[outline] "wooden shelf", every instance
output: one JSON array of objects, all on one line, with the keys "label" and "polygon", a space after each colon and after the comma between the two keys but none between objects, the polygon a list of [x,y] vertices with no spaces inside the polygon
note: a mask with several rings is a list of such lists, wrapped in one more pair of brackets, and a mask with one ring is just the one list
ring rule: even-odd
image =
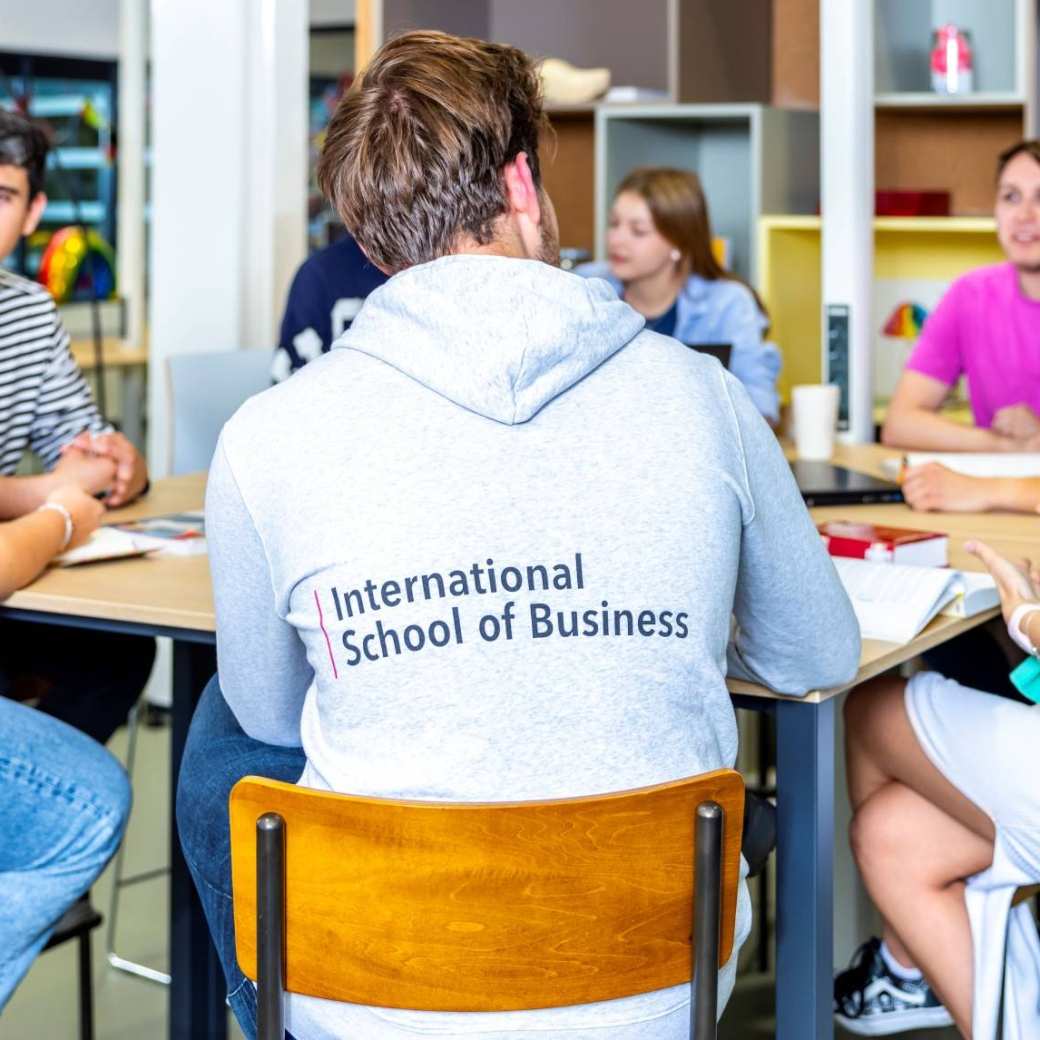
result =
[{"label": "wooden shelf", "polygon": [[948,217],[876,217],[874,221],[875,232],[914,233],[921,233],[947,235],[975,234],[993,236],[996,231],[996,221],[991,217],[952,216]]},{"label": "wooden shelf", "polygon": [[892,189],[923,190],[945,189],[951,192],[951,208],[955,214],[980,215],[991,213],[994,205],[996,160],[999,153],[1024,136],[1024,108],[964,109],[935,105],[928,109],[902,108],[878,108],[875,114],[875,184],[878,190]]},{"label": "wooden shelf", "polygon": [[879,94],[875,96],[875,107],[885,109],[908,109],[924,111],[968,112],[982,110],[1021,111],[1025,105],[1025,100],[1022,96],[1011,93],[979,93],[959,95],[945,95],[927,92],[898,92]]},{"label": "wooden shelf", "polygon": [[595,106],[558,106],[550,111],[551,133],[544,136],[538,145],[544,186],[553,203],[558,221],[561,247],[583,249],[591,255],[595,246]]},{"label": "wooden shelf", "polygon": [[[995,220],[989,217],[874,217],[875,232],[947,234],[967,234],[994,235],[996,228]],[[782,214],[766,214],[761,218],[760,227],[769,230],[821,231],[822,218],[818,215]]]}]

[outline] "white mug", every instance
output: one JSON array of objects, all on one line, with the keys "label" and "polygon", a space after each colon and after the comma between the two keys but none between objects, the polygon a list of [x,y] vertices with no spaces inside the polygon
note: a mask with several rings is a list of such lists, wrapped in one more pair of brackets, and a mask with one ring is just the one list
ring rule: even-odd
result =
[{"label": "white mug", "polygon": [[837,385],[802,385],[793,387],[791,392],[792,410],[792,428],[797,457],[806,460],[829,460],[833,452],[840,391]]}]

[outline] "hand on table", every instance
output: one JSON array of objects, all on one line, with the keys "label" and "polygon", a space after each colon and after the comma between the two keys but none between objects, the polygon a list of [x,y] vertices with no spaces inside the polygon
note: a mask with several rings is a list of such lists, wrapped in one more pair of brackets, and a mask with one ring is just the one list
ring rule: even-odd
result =
[{"label": "hand on table", "polygon": [[938,463],[931,462],[909,469],[903,476],[902,489],[905,500],[912,509],[919,511],[947,511],[984,512],[992,507],[992,481],[986,478],[973,477],[958,473]]},{"label": "hand on table", "polygon": [[51,472],[57,478],[61,486],[73,485],[92,495],[107,491],[114,486],[117,466],[112,459],[76,448],[70,444],[63,448],[61,457]]},{"label": "hand on table", "polygon": [[69,511],[73,526],[71,540],[66,548],[71,549],[83,544],[98,526],[105,512],[104,505],[76,484],[66,484],[52,491],[47,497],[46,502],[62,506]]},{"label": "hand on table", "polygon": [[147,482],[147,468],[143,458],[129,440],[121,433],[93,434],[85,430],[65,446],[63,452],[86,452],[115,464],[114,478],[105,504],[111,508],[127,504],[142,492]]}]

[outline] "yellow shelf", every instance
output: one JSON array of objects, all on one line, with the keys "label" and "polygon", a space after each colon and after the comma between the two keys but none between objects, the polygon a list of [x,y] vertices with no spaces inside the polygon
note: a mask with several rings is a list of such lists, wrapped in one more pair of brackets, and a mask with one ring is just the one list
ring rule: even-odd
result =
[{"label": "yellow shelf", "polygon": [[[821,374],[821,220],[820,216],[780,214],[760,217],[758,229],[759,289],[771,315],[770,338],[780,346],[784,361],[780,382],[781,399],[787,402],[791,385],[820,382]],[[950,282],[972,268],[1002,261],[1003,254],[996,239],[994,219],[986,217],[875,217],[875,277],[879,279],[924,279]]]},{"label": "yellow shelf", "polygon": [[[875,232],[891,232],[957,234],[995,234],[995,221],[992,217],[972,216],[960,216],[932,217],[876,217],[874,221]],[[760,228],[771,230],[799,230],[820,232],[821,226],[821,217],[817,215],[784,214],[780,215],[763,215],[760,219]]]}]

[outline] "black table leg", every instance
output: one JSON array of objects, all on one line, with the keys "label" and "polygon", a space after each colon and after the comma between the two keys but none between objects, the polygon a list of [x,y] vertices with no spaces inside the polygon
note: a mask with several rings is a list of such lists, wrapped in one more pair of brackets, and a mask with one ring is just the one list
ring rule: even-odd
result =
[{"label": "black table leg", "polygon": [[169,1034],[170,1040],[225,1040],[227,1033],[227,1015],[224,977],[197,893],[181,851],[177,833],[174,809],[178,774],[193,712],[203,688],[216,669],[215,648],[211,645],[175,640],[173,646],[173,687],[171,753],[171,852]]}]

